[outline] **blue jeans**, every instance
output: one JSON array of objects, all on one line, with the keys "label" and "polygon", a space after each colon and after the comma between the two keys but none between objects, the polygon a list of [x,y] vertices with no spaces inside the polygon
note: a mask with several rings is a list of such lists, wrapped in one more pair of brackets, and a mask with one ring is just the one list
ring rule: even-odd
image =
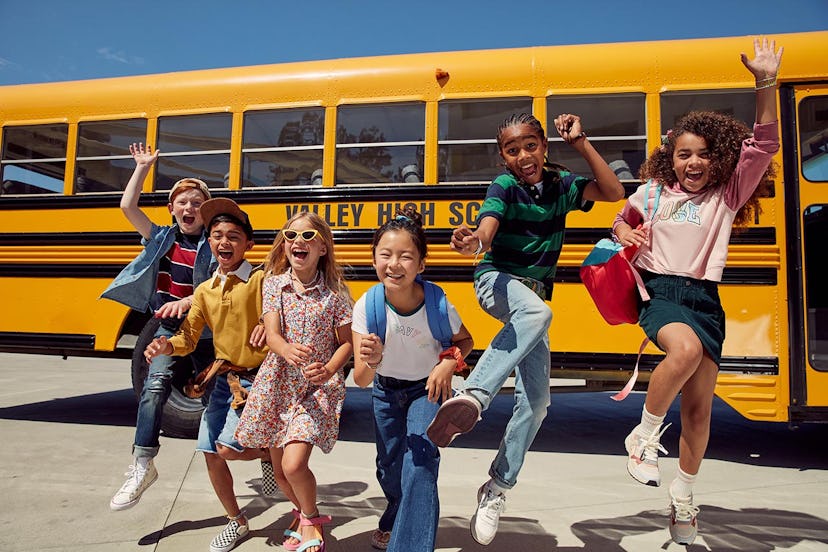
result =
[{"label": "blue jeans", "polygon": [[553,315],[549,307],[539,296],[510,274],[492,271],[481,275],[474,284],[480,306],[490,315],[504,323],[504,327],[498,332],[480,358],[461,391],[476,398],[485,410],[511,374],[516,374],[514,395],[516,404],[489,472],[490,477],[500,486],[508,489],[515,485],[526,454],[546,416],[550,400],[549,378],[550,374],[550,357],[548,333]]},{"label": "blue jeans", "polygon": [[[231,407],[234,397],[227,381],[227,373],[216,376],[212,392],[210,394],[208,404],[202,415],[196,446],[196,450],[207,453],[217,453],[217,443],[239,452],[246,450],[235,438],[234,435],[244,408],[235,409]],[[252,380],[240,377],[240,385],[249,392],[252,386]]]},{"label": "blue jeans", "polygon": [[[135,437],[133,448],[133,455],[137,457],[155,457],[158,453],[160,445],[159,439],[163,409],[171,391],[174,366],[179,357],[160,355],[152,360],[144,383],[138,408]],[[214,352],[211,339],[202,339],[194,352],[189,355],[196,373],[207,366],[213,360]],[[155,337],[171,337],[176,332],[161,325],[155,333]]]},{"label": "blue jeans", "polygon": [[439,404],[428,401],[425,381],[408,381],[378,376],[374,379],[372,392],[377,454],[376,463],[378,481],[389,503],[379,521],[379,529],[393,532],[388,547],[389,552],[433,552],[439,518],[439,502],[437,484],[440,457],[438,449],[427,437],[426,430],[438,410]]}]

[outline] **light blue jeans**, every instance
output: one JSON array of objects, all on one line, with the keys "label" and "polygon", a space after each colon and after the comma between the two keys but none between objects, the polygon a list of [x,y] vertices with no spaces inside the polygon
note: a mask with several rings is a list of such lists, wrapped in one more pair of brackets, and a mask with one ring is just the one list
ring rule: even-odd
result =
[{"label": "light blue jeans", "polygon": [[466,381],[462,392],[477,398],[485,411],[513,371],[515,376],[514,398],[516,404],[489,472],[490,477],[500,486],[508,489],[515,485],[526,454],[546,416],[550,400],[549,378],[550,374],[550,357],[548,333],[553,315],[548,305],[523,283],[510,274],[494,271],[482,274],[475,282],[475,289],[479,304],[487,313],[502,322],[504,326],[492,340]]}]

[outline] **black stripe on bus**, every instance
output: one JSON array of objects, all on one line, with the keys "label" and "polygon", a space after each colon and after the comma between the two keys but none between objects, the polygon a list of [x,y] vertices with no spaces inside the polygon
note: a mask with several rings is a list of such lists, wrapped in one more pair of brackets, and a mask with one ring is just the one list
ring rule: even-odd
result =
[{"label": "black stripe on bus", "polygon": [[[551,371],[574,371],[587,372],[600,371],[610,373],[628,373],[632,372],[638,357],[638,353],[585,353],[561,352],[551,351]],[[720,371],[756,374],[777,375],[779,371],[778,357],[725,357],[721,359]],[[652,372],[658,364],[664,359],[664,355],[642,354],[638,369],[643,372]]]},{"label": "black stripe on bus", "polygon": [[[87,246],[91,245],[110,246],[140,245],[140,235],[136,232],[49,232],[47,233],[0,233],[0,246]],[[776,241],[776,229],[772,227],[752,227],[732,234],[730,243],[742,245],[774,245]],[[610,236],[610,228],[567,228],[565,235],[565,243],[570,245],[579,244],[593,244],[602,239]],[[333,230],[334,243],[352,245],[371,244],[374,233],[374,229]],[[430,244],[449,243],[452,229],[430,229],[426,231]],[[260,244],[272,243],[278,232],[274,230],[254,231],[254,240]]]},{"label": "black stripe on bus", "polygon": [[[550,355],[552,376],[564,377],[587,373],[597,376],[603,374],[606,380],[624,380],[633,369],[638,354],[565,352],[551,351]],[[57,354],[99,354],[103,356],[112,356],[115,352],[94,351],[95,336],[86,334],[33,333],[21,332],[0,332],[0,351]],[[778,357],[723,357],[720,367],[721,371],[755,374],[777,375],[779,370]],[[663,355],[642,355],[638,370],[646,374],[642,381],[646,381],[648,373],[653,371],[659,362],[663,359]],[[478,361],[483,351],[475,348],[467,358],[472,365]],[[123,351],[117,355],[123,356]]]},{"label": "black stripe on bus", "polygon": [[[0,263],[0,277],[37,278],[114,278],[122,269],[123,265],[110,264],[52,263]],[[725,268],[722,280],[722,285],[762,285],[773,286],[777,285],[777,271],[772,268]],[[473,268],[466,266],[444,266],[429,264],[423,276],[434,281],[451,282],[471,282],[473,278]],[[346,267],[346,277],[358,281],[374,281],[376,277],[373,267],[365,265],[360,266],[352,265]],[[559,267],[554,280],[558,283],[580,283],[579,267]]]},{"label": "black stripe on bus", "polygon": [[70,349],[76,349],[89,350],[94,349],[95,341],[95,336],[87,334],[64,334],[42,333],[14,332],[0,332],[0,348],[4,349],[9,347],[31,349],[57,350]]},{"label": "black stripe on bus", "polygon": [[[213,197],[224,197],[232,199],[241,205],[252,204],[269,204],[342,203],[376,201],[387,203],[450,200],[484,200],[488,184],[452,184],[450,185],[413,185],[397,186],[381,185],[350,187],[316,188],[284,188],[231,190],[211,191]],[[112,194],[63,196],[59,195],[6,196],[0,198],[0,210],[35,209],[55,210],[60,209],[119,208],[122,192]],[[139,202],[139,206],[162,206],[168,204],[168,193],[164,192],[142,193]]]}]

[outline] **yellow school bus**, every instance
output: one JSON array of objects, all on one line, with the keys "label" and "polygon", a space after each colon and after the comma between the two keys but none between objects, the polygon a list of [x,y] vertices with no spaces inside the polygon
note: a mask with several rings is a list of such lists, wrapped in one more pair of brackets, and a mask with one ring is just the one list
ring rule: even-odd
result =
[{"label": "yellow school bus", "polygon": [[[140,250],[139,237],[119,210],[119,199],[134,166],[127,145],[140,141],[161,149],[161,157],[144,184],[140,205],[159,224],[168,223],[167,192],[175,181],[188,175],[204,179],[216,196],[232,198],[251,214],[257,244],[249,258],[262,261],[278,229],[297,210],[314,210],[333,227],[338,258],[347,266],[355,298],[375,281],[369,249],[373,231],[402,205],[412,203],[423,213],[431,246],[425,276],[443,286],[482,349],[500,327],[479,309],[473,294],[472,260],[449,250],[450,229],[462,224],[473,225],[488,183],[502,170],[495,142],[496,127],[509,114],[531,111],[548,129],[557,113],[579,113],[590,139],[632,193],[640,165],[679,116],[693,109],[717,109],[752,124],[755,104],[752,78],[739,61],[738,52],[751,52],[752,36],[710,39],[561,46],[419,54],[267,65],[95,80],[0,87],[0,217],[0,280],[4,294],[0,331],[0,351],[132,357],[134,385],[140,390],[148,315],[98,297],[110,281]],[[728,319],[717,395],[749,419],[795,423],[828,419],[828,299],[826,265],[821,259],[828,224],[828,31],[771,36],[785,48],[778,92],[782,148],[775,160],[780,169],[772,190],[761,200],[763,212],[743,232],[734,233],[720,291]],[[620,204],[598,204],[590,213],[571,213],[551,303],[554,316],[550,332],[553,378],[574,379],[581,389],[616,389],[630,374],[642,334],[637,326],[610,327],[604,323],[579,280],[578,267],[595,242],[606,235]],[[170,433],[190,432],[201,408],[176,390],[168,405],[165,428]],[[586,164],[558,138],[549,137],[549,158],[587,175]],[[651,344],[643,357],[641,387],[661,356]]]}]

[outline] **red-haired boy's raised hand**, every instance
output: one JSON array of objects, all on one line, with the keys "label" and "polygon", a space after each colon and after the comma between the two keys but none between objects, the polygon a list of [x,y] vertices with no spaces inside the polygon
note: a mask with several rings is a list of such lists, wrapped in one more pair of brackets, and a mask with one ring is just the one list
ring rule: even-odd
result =
[{"label": "red-haired boy's raised hand", "polygon": [[151,146],[149,144],[145,147],[143,143],[134,143],[129,146],[129,151],[137,165],[152,165],[159,158],[160,150],[153,151]]}]

